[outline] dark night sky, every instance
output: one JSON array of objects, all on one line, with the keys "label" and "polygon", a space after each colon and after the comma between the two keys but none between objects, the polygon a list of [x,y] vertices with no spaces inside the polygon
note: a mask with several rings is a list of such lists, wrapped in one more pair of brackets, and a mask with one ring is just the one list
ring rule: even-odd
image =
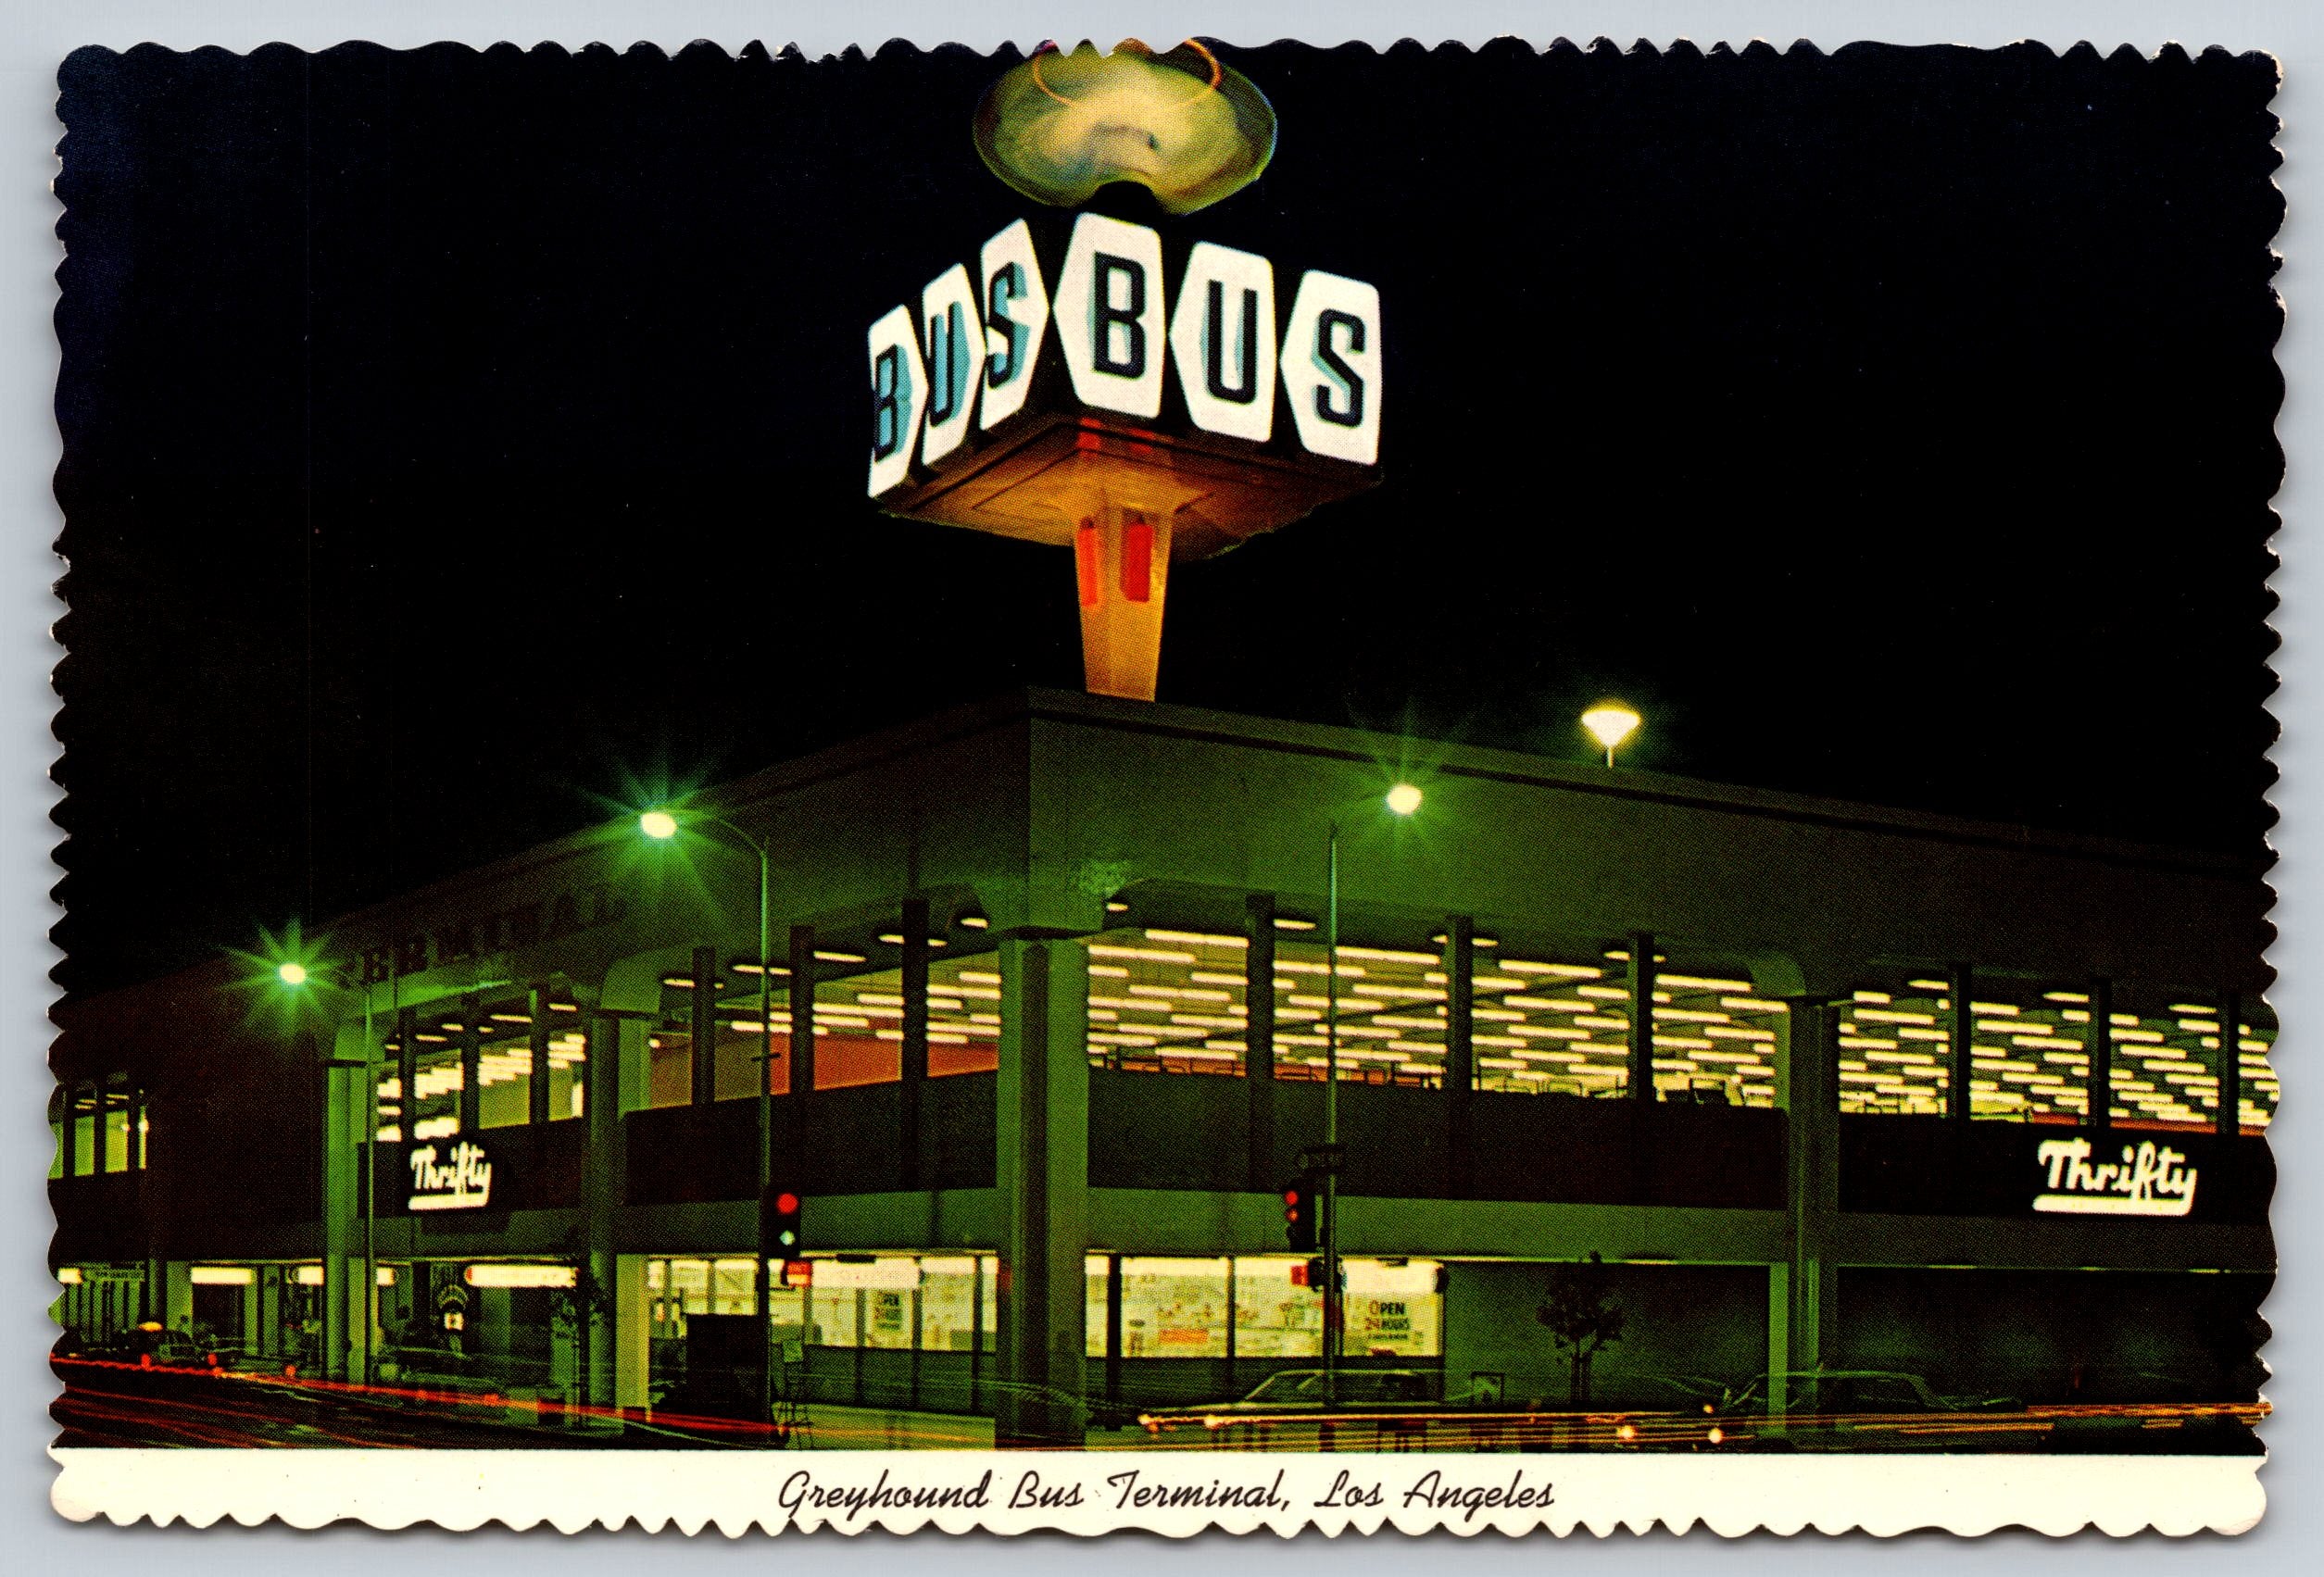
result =
[{"label": "dark night sky", "polygon": [[[1611,691],[1648,715],[1636,766],[2052,827],[2255,853],[2266,823],[2267,500],[2276,483],[2271,64],[2254,57],[1896,50],[1638,54],[1507,47],[1226,51],[1280,112],[1276,158],[1255,186],[1168,228],[1379,284],[1388,355],[1382,488],[1173,578],[1163,699],[1583,757],[1575,713]],[[65,983],[86,990],[170,968],[584,825],[660,783],[711,782],[864,730],[1027,682],[1079,685],[1069,559],[1049,551],[880,516],[863,499],[865,325],[1028,207],[984,171],[966,131],[978,94],[1007,60],[889,48],[872,59],[353,47],[320,56],[82,52],[63,70],[62,502],[67,512]]]}]

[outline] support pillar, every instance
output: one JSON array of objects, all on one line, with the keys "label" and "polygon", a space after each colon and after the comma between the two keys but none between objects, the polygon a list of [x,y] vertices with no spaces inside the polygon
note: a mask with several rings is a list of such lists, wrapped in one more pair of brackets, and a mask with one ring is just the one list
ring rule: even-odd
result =
[{"label": "support pillar", "polygon": [[1822,994],[1788,998],[1786,1033],[1778,1065],[1777,1095],[1785,1114],[1785,1183],[1790,1253],[1787,1263],[1771,1268],[1768,1354],[1771,1412],[1813,1405],[1812,1398],[1793,1398],[1782,1375],[1823,1367],[1828,1341],[1834,1333],[1838,1267],[1833,1258],[1839,1201],[1838,1011]]},{"label": "support pillar", "polygon": [[1973,1116],[1973,1105],[1970,1097],[1974,1063],[1974,1011],[1972,998],[1973,979],[1970,965],[1956,962],[1948,971],[1948,988],[1951,1004],[1948,1029],[1948,1077],[1944,1116],[1954,1124],[1966,1124]]},{"label": "support pillar", "polygon": [[932,1185],[931,1170],[924,1157],[923,1112],[928,1071],[928,985],[930,957],[928,901],[923,897],[908,898],[902,905],[900,988],[902,999],[898,1143],[901,1164],[900,1186],[907,1191]]},{"label": "support pillar", "polygon": [[2087,1127],[2101,1131],[2110,1128],[2112,1098],[2113,992],[2111,980],[2100,977],[2092,979],[2089,989],[2090,1020],[2085,1044],[2089,1066],[2087,1082],[2088,1100]]},{"label": "support pillar", "polygon": [[2242,1095],[2241,1052],[2242,1029],[2239,995],[2230,991],[2222,995],[2219,1014],[2219,1045],[2216,1068],[2218,1084],[2214,1130],[2222,1140],[2240,1137]]},{"label": "support pillar", "polygon": [[370,1151],[358,1143],[362,1120],[375,1104],[375,1095],[365,1088],[365,1064],[335,1058],[324,1064],[325,1110],[322,1159],[323,1187],[320,1255],[323,1272],[321,1352],[319,1356],[320,1370],[331,1380],[362,1382],[370,1344],[363,1316],[368,1300],[358,1283],[363,1270],[360,1165]]},{"label": "support pillar", "polygon": [[624,1254],[616,1257],[612,1291],[614,1332],[613,1404],[626,1415],[634,1410],[640,1413],[649,1406],[650,1316],[644,1256]]},{"label": "support pillar", "polygon": [[481,1033],[479,1021],[484,1010],[481,999],[471,995],[460,999],[461,1029],[459,1041],[461,1061],[462,1082],[459,1099],[459,1136],[464,1139],[475,1139],[481,1132]]},{"label": "support pillar", "polygon": [[1269,1192],[1280,1185],[1275,1172],[1275,941],[1274,895],[1255,892],[1246,897],[1245,1050],[1244,1064],[1247,1108],[1247,1154],[1246,1186],[1252,1192]]},{"label": "support pillar", "polygon": [[692,988],[689,1005],[691,1103],[697,1108],[709,1107],[715,1101],[715,1068],[718,1024],[717,995],[719,967],[717,949],[707,945],[693,949],[691,967]]},{"label": "support pillar", "polygon": [[999,1368],[995,1445],[1082,1446],[1086,1438],[1085,1352],[1088,1086],[1086,1039],[1087,964],[1080,945],[1063,940],[1003,940],[999,951],[1004,990],[998,1097],[998,1171],[1007,1213],[1000,1261]]},{"label": "support pillar", "polygon": [[622,1120],[622,1020],[593,1014],[586,1021],[587,1045],[584,1068],[584,1114],[588,1138],[584,1185],[586,1238],[585,1335],[584,1368],[586,1378],[585,1399],[592,1408],[609,1409],[619,1405],[616,1385],[619,1266],[615,1247],[615,1227],[626,1193],[626,1150]]},{"label": "support pillar", "polygon": [[[804,1098],[815,1088],[814,1005],[815,961],[814,955],[815,932],[812,924],[793,924],[788,936],[789,1095]],[[804,1132],[803,1111],[793,1113],[794,1132]]]},{"label": "support pillar", "polygon": [[1151,701],[1155,693],[1162,616],[1170,562],[1172,515],[1167,507],[1132,506],[1102,497],[1077,523],[1074,536],[1076,580],[1082,628],[1086,686],[1091,693]]},{"label": "support pillar", "polygon": [[1475,920],[1466,915],[1448,916],[1443,959],[1447,983],[1444,1086],[1448,1136],[1447,1182],[1452,1197],[1465,1197],[1469,1188],[1473,1095],[1476,1084],[1474,1033]]},{"label": "support pillar", "polygon": [[551,992],[547,982],[535,982],[528,988],[529,1044],[529,1066],[527,1121],[535,1135],[540,1134],[550,1120],[549,1097],[550,1073],[549,1044],[552,1032]]},{"label": "support pillar", "polygon": [[1651,932],[1633,932],[1629,938],[1628,1061],[1627,1094],[1634,1100],[1652,1103],[1657,1098],[1653,1072],[1653,992],[1655,945]]}]

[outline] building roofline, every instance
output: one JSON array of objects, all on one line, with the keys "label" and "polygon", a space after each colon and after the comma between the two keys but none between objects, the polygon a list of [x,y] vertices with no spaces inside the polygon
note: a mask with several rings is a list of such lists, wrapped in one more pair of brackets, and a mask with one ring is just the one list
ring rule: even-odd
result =
[{"label": "building roofline", "polygon": [[[2210,851],[2172,847],[1762,789],[1625,768],[1614,771],[1502,748],[1163,703],[1140,702],[1028,685],[874,730],[698,791],[696,800],[728,814],[747,813],[756,802],[923,749],[1026,721],[1144,733],[1346,761],[1377,762],[1383,740],[1425,754],[1429,775],[1478,779],[1673,807],[1714,811],[2016,852],[2041,852],[2102,863],[2246,881],[2263,880],[2266,864]],[[406,907],[442,899],[477,882],[507,880],[572,857],[625,832],[619,822],[588,827],[329,917],[324,932],[356,929]]]},{"label": "building roofline", "polygon": [[1626,768],[1611,770],[1507,749],[1159,703],[1144,703],[1036,687],[1017,693],[1030,717],[1359,761],[1377,761],[1383,738],[1428,750],[1430,773],[1524,784],[1642,803],[1764,817],[1861,832],[1881,832],[1976,846],[2059,854],[2104,862],[2249,880],[2262,880],[2267,864],[2219,852],[2143,843],[1771,790]]}]

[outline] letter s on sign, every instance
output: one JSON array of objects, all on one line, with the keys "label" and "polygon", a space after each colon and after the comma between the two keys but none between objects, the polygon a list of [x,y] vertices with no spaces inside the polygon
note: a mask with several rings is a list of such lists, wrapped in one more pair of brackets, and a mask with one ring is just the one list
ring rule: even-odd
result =
[{"label": "letter s on sign", "polygon": [[1311,452],[1363,465],[1377,463],[1382,383],[1380,303],[1376,286],[1318,270],[1309,270],[1300,282],[1285,334],[1281,375],[1300,442]]}]

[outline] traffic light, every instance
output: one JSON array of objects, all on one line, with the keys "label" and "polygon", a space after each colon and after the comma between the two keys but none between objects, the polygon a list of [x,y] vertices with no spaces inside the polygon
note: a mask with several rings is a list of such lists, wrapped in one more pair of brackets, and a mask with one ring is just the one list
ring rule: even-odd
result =
[{"label": "traffic light", "polygon": [[1285,1184],[1282,1194],[1288,1244],[1294,1251],[1313,1254],[1321,1243],[1321,1226],[1324,1205],[1320,1176],[1310,1170]]},{"label": "traffic light", "polygon": [[770,1189],[767,1212],[768,1257],[781,1261],[803,1258],[803,1236],[801,1225],[802,1197],[796,1189],[778,1185]]}]

